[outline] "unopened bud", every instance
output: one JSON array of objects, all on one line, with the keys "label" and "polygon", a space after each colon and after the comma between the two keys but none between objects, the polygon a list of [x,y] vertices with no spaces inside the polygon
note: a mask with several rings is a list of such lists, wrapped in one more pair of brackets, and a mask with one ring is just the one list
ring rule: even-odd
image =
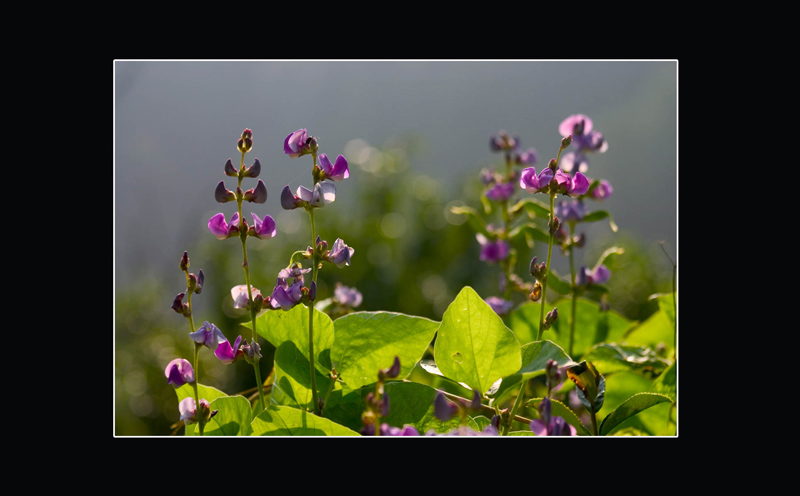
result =
[{"label": "unopened bud", "polygon": [[253,144],[252,139],[248,138],[242,138],[238,140],[237,144],[237,148],[240,152],[245,153],[249,152],[251,149]]},{"label": "unopened bud", "polygon": [[310,153],[316,153],[318,150],[318,143],[317,138],[313,137],[309,137],[306,143]]},{"label": "unopened bud", "polygon": [[252,130],[248,128],[245,128],[241,135],[241,138],[247,138],[252,139]]},{"label": "unopened bud", "polygon": [[533,288],[529,296],[529,299],[534,302],[539,300],[541,298],[542,288],[542,284],[538,281],[537,280],[534,284]]},{"label": "unopened bud", "polygon": [[244,200],[255,203],[265,203],[267,196],[267,192],[266,187],[263,181],[259,179],[256,187],[245,192],[242,197]]},{"label": "unopened bud", "polygon": [[182,302],[185,293],[181,292],[175,298],[171,306],[172,309],[178,313],[188,317],[190,314],[188,304]]},{"label": "unopened bud", "polygon": [[556,231],[558,231],[560,224],[559,218],[557,216],[553,216],[553,217],[548,224],[550,231],[550,235],[554,235]]},{"label": "unopened bud", "polygon": [[312,280],[309,289],[308,293],[308,297],[311,302],[315,301],[316,298],[317,288],[316,282]]},{"label": "unopened bud", "polygon": [[550,159],[548,166],[551,170],[555,172],[557,168],[557,163],[555,159]]},{"label": "unopened bud", "polygon": [[195,291],[196,295],[201,293],[204,282],[204,274],[202,269],[198,272]]},{"label": "unopened bud", "polygon": [[224,181],[220,181],[217,186],[215,192],[215,197],[216,201],[220,203],[224,203],[235,200],[237,199],[233,192],[229,190],[225,187]]},{"label": "unopened bud", "polygon": [[538,257],[533,257],[530,263],[530,267],[529,268],[531,276],[536,277],[537,271],[538,273],[538,268],[536,264],[537,258]]},{"label": "unopened bud", "polygon": [[261,166],[260,161],[256,157],[252,166],[245,169],[243,176],[248,177],[255,178],[260,174],[261,170]]},{"label": "unopened bud", "polygon": [[264,297],[259,293],[253,297],[253,306],[256,313],[260,311],[264,306]]},{"label": "unopened bud", "polygon": [[233,177],[237,177],[238,176],[238,172],[234,167],[230,158],[229,158],[225,164],[224,169],[224,171],[225,175]]},{"label": "unopened bud", "polygon": [[561,150],[565,149],[570,145],[572,140],[572,137],[573,136],[569,135],[561,139]]},{"label": "unopened bud", "polygon": [[189,262],[188,252],[186,251],[185,251],[181,258],[180,263],[180,270],[182,271],[186,271],[190,265]]},{"label": "unopened bud", "polygon": [[558,316],[557,308],[555,308],[546,314],[544,321],[543,326],[545,330],[550,328],[556,320],[557,320]]},{"label": "unopened bud", "polygon": [[395,355],[394,361],[391,367],[383,371],[385,375],[385,377],[390,378],[395,378],[399,375],[401,368],[399,357]]}]

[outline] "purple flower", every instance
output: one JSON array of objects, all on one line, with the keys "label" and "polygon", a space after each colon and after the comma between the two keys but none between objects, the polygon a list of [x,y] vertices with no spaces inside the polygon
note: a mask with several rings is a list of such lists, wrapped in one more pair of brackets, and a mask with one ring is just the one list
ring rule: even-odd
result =
[{"label": "purple flower", "polygon": [[215,198],[217,202],[221,203],[225,203],[231,201],[236,200],[236,197],[234,193],[226,188],[224,184],[224,181],[220,181],[217,186],[215,190]]},{"label": "purple flower", "polygon": [[247,201],[260,204],[265,202],[267,199],[267,190],[265,185],[263,181],[259,179],[256,187],[252,189],[245,191],[243,195],[243,199]]},{"label": "purple flower", "polygon": [[168,379],[167,383],[172,385],[177,388],[187,383],[191,383],[195,382],[194,372],[190,363],[184,359],[179,358],[171,361],[165,368],[165,375]]},{"label": "purple flower", "polygon": [[490,138],[490,149],[495,152],[504,151],[511,151],[515,149],[519,146],[519,137],[510,137],[504,130],[500,130],[497,135],[492,135]]},{"label": "purple flower", "polygon": [[510,247],[508,243],[503,240],[489,241],[486,237],[477,232],[476,237],[481,246],[480,260],[490,263],[495,263],[505,259],[509,255]]},{"label": "purple flower", "polygon": [[573,426],[569,424],[560,416],[551,417],[551,403],[548,397],[544,397],[538,408],[542,419],[535,419],[530,422],[530,429],[538,436],[575,436],[577,431]]},{"label": "purple flower", "polygon": [[599,184],[595,188],[592,192],[591,197],[596,200],[602,200],[609,197],[613,192],[613,188],[607,180],[601,180]]},{"label": "purple flower", "polygon": [[240,334],[235,341],[233,348],[227,339],[220,343],[214,353],[219,360],[226,364],[230,364],[244,356],[244,352],[240,348],[242,338]]},{"label": "purple flower", "polygon": [[[198,416],[195,402],[193,397],[187,397],[179,403],[180,420],[183,420],[185,425],[190,425],[198,421]],[[201,411],[202,411],[204,415],[208,415],[206,421],[215,415],[219,411],[216,410],[209,412],[210,405],[208,401],[202,398],[200,400]]]},{"label": "purple flower", "polygon": [[437,392],[434,401],[434,411],[435,415],[440,421],[445,422],[449,420],[459,412],[459,407],[454,403],[449,401],[442,392]]},{"label": "purple flower", "polygon": [[505,201],[513,195],[514,191],[514,187],[513,183],[498,183],[491,188],[487,190],[485,194],[487,198],[493,201],[500,202]]},{"label": "purple flower", "polygon": [[533,166],[537,162],[538,158],[538,152],[532,147],[527,150],[517,155],[515,162],[521,165]]},{"label": "purple flower", "polygon": [[308,189],[303,186],[299,186],[293,199],[294,207],[286,208],[290,204],[289,197],[282,192],[282,206],[286,209],[290,209],[302,206],[309,205],[313,207],[323,207],[327,204],[335,201],[336,193],[336,189],[333,183],[324,181],[315,185],[313,191]]},{"label": "purple flower", "polygon": [[536,171],[534,167],[523,169],[520,179],[520,187],[531,193],[535,193],[547,187],[553,177],[553,171],[548,167],[544,168],[538,176],[536,175]]},{"label": "purple flower", "polygon": [[585,208],[581,200],[570,200],[568,201],[561,201],[556,209],[556,214],[562,221],[571,222],[580,222],[586,214]]},{"label": "purple flower", "polygon": [[588,170],[588,159],[583,153],[571,151],[562,156],[559,164],[561,169],[566,172],[572,172],[576,167],[578,171],[584,173]]},{"label": "purple flower", "polygon": [[[279,272],[275,287],[270,298],[270,304],[275,309],[280,308],[287,312],[302,300],[302,290],[304,283],[303,275],[312,269],[302,269],[298,267],[284,268]],[[288,284],[287,279],[291,277],[294,278],[291,285]]]},{"label": "purple flower", "polygon": [[581,286],[595,284],[602,284],[608,281],[610,277],[610,270],[605,265],[601,264],[592,270],[588,269],[584,266],[579,269],[576,283]]},{"label": "purple flower", "polygon": [[590,133],[579,136],[573,136],[573,143],[579,151],[587,150],[592,152],[603,153],[608,150],[608,142],[604,139],[603,134],[598,131],[591,131]]},{"label": "purple flower", "polygon": [[574,178],[560,169],[557,170],[554,178],[557,185],[556,188],[556,192],[572,196],[579,196],[585,194],[588,190],[590,184],[588,180],[581,172],[577,172]]},{"label": "purple flower", "polygon": [[[246,285],[240,285],[234,286],[231,290],[231,295],[234,303],[233,304],[234,308],[249,308],[250,304],[250,300],[248,294],[248,286]],[[260,295],[261,295],[260,290],[251,285],[251,291],[253,299]]]},{"label": "purple flower", "polygon": [[354,253],[354,249],[346,245],[341,238],[337,238],[333,244],[331,250],[324,255],[323,259],[328,261],[336,265],[341,268],[346,265],[349,266],[351,257]]},{"label": "purple flower", "polygon": [[[245,169],[243,176],[248,177],[255,178],[260,174],[261,170],[261,165],[259,159],[255,158],[253,165]],[[226,174],[230,175],[229,170],[226,163]],[[234,176],[238,176],[238,173],[231,167],[234,172]]]},{"label": "purple flower", "polygon": [[190,337],[197,343],[207,347],[212,350],[216,350],[216,349],[220,343],[227,340],[224,335],[217,326],[206,321],[197,331],[189,334]]},{"label": "purple flower", "polygon": [[251,217],[255,226],[251,226],[251,231],[256,238],[261,239],[268,239],[276,235],[276,225],[274,220],[270,215],[266,215],[263,220],[254,213],[251,212]]},{"label": "purple flower", "polygon": [[591,132],[593,125],[592,121],[588,116],[581,114],[577,114],[567,117],[559,126],[559,133],[564,137],[571,135],[574,141],[578,137]]},{"label": "purple flower", "polygon": [[316,152],[317,148],[316,138],[309,137],[306,129],[298,129],[298,130],[288,135],[285,140],[284,145],[284,153],[288,155],[292,158],[296,158],[306,154]]},{"label": "purple flower", "polygon": [[224,214],[220,213],[216,214],[209,220],[208,225],[209,230],[219,239],[222,240],[238,234],[239,215],[237,211],[231,218],[230,225],[226,223]]},{"label": "purple flower", "polygon": [[485,302],[499,315],[505,315],[510,311],[513,306],[513,302],[505,300],[496,296],[492,296],[485,299]]},{"label": "purple flower", "polygon": [[383,422],[380,427],[380,436],[420,436],[419,432],[413,426],[409,425],[405,425],[402,429],[397,427],[391,426]]},{"label": "purple flower", "polygon": [[322,179],[328,178],[334,181],[341,181],[349,177],[348,163],[343,155],[339,155],[333,165],[331,163],[326,154],[322,153],[319,157],[319,163],[320,167],[325,174]]},{"label": "purple flower", "polygon": [[357,289],[337,284],[334,290],[333,300],[340,304],[352,307],[354,308],[359,306],[362,302],[363,298],[361,293]]}]

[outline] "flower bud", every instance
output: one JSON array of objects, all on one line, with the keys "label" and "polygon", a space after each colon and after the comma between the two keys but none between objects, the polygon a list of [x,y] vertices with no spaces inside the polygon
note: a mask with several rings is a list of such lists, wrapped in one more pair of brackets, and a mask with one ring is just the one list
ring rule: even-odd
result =
[{"label": "flower bud", "polygon": [[185,251],[181,258],[180,263],[180,270],[182,271],[186,271],[190,265],[189,262],[188,252]]},{"label": "flower bud", "polygon": [[554,215],[553,217],[548,224],[550,231],[550,235],[554,235],[556,231],[558,231],[560,224],[559,217]]},{"label": "flower bud", "polygon": [[554,308],[554,309],[547,313],[544,320],[543,324],[544,330],[549,329],[552,325],[557,319],[558,315],[557,308]]},{"label": "flower bud", "polygon": [[192,293],[197,288],[198,280],[197,276],[193,273],[191,273],[188,277],[187,289],[189,293]]},{"label": "flower bud", "polygon": [[557,163],[555,159],[550,159],[550,160],[548,163],[548,168],[555,172],[557,168]]},{"label": "flower bud", "polygon": [[313,302],[316,298],[317,288],[316,282],[312,280],[309,286],[308,293],[308,297],[309,301]]},{"label": "flower bud", "polygon": [[225,164],[224,169],[225,176],[226,175],[232,177],[238,177],[238,172],[234,167],[230,158],[229,158]]},{"label": "flower bud", "polygon": [[241,138],[247,138],[252,139],[252,130],[248,128],[245,128],[241,135]]},{"label": "flower bud", "polygon": [[248,168],[246,168],[243,174],[244,177],[249,177],[254,178],[258,176],[261,171],[261,166],[260,161],[256,157],[252,166]]},{"label": "flower bud", "polygon": [[541,298],[542,288],[542,284],[538,281],[536,281],[533,286],[533,288],[528,298],[532,301],[537,301]]},{"label": "flower bud", "polygon": [[240,349],[243,353],[244,358],[248,363],[253,364],[259,361],[262,356],[260,352],[261,351],[260,346],[257,342],[255,342],[248,344],[245,339],[240,347]]},{"label": "flower bud", "polygon": [[224,203],[236,200],[236,197],[232,191],[226,189],[224,181],[220,181],[217,186],[215,192],[215,197],[216,201],[220,203]]},{"label": "flower bud", "polygon": [[572,140],[572,137],[573,136],[569,135],[561,139],[561,150],[565,149],[570,145]]},{"label": "flower bud", "polygon": [[442,392],[437,392],[434,402],[434,409],[435,415],[440,421],[444,422],[450,420],[459,410],[458,406],[447,399]]},{"label": "flower bud", "polygon": [[242,198],[247,201],[255,203],[265,203],[267,196],[267,192],[266,187],[263,181],[259,179],[256,187],[245,192],[244,193]]},{"label": "flower bud", "polygon": [[238,140],[237,144],[237,148],[240,152],[245,153],[249,152],[251,149],[253,144],[252,139],[248,138],[242,138]]},{"label": "flower bud", "polygon": [[175,298],[171,306],[172,309],[178,313],[183,315],[187,317],[191,315],[189,309],[188,304],[181,302],[186,293],[180,292]]}]

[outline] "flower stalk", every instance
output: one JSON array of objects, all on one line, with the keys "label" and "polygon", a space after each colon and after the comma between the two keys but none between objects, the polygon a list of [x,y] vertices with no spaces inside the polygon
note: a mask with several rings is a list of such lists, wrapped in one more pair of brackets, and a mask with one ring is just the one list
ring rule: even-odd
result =
[{"label": "flower stalk", "polygon": [[[316,378],[314,354],[313,329],[314,301],[309,302],[309,366],[313,408],[316,415],[321,415],[321,411],[318,399],[318,395],[316,385]],[[311,245],[313,253],[312,258],[312,281],[316,284],[319,263],[317,249],[316,232],[314,214],[314,208],[310,206],[306,207],[310,217],[311,239]],[[313,169],[316,173],[317,165],[317,157],[316,153],[312,153],[313,165]],[[317,183],[317,174],[314,174],[314,187]]]}]

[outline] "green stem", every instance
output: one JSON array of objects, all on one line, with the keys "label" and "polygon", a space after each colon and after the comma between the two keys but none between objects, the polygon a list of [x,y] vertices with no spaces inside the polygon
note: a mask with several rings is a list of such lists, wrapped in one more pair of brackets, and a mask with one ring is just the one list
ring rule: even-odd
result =
[{"label": "green stem", "polygon": [[574,265],[574,258],[573,256],[574,246],[571,242],[574,232],[574,224],[570,222],[570,239],[569,258],[571,277],[572,306],[571,311],[571,315],[570,330],[568,348],[568,355],[572,358],[573,352],[574,334],[575,330],[576,320],[577,295],[576,280]]},{"label": "green stem", "polygon": [[597,426],[596,415],[594,411],[590,409],[590,417],[591,417],[593,436],[599,436]]},{"label": "green stem", "polygon": [[[256,311],[253,300],[247,256],[246,244],[247,232],[241,232],[240,237],[242,246],[243,260],[243,266],[250,305],[250,314],[252,326],[252,343],[257,343],[256,318]],[[256,381],[259,393],[259,400],[262,410],[266,410],[266,405],[264,396],[263,387],[258,360],[254,360],[253,364]],[[242,199],[238,197],[237,202],[238,212],[241,226],[243,225],[242,206]],[[244,158],[245,152],[243,152],[240,167],[240,172],[238,182],[240,190],[243,176],[241,172],[244,168]]]},{"label": "green stem", "polygon": [[[311,384],[313,408],[316,415],[321,415],[316,386],[316,374],[314,360],[313,331],[313,325],[314,303],[310,301],[309,310],[309,367]],[[316,249],[316,233],[314,215],[314,208],[308,208],[310,219],[312,241],[311,245],[314,251],[312,259],[312,280],[316,284],[317,274],[317,265],[318,263]]]},{"label": "green stem", "polygon": [[324,411],[324,406],[327,405],[328,400],[331,393],[335,385],[335,379],[331,378],[330,384],[323,401],[323,407],[320,412],[320,416]]},{"label": "green stem", "polygon": [[[537,337],[537,341],[541,341],[544,330],[543,326],[545,314],[545,307],[547,284],[548,277],[545,275],[544,280],[542,283],[542,289],[539,328]],[[551,270],[551,259],[554,234],[552,227],[550,230],[548,249],[548,253],[546,261],[546,274],[548,274]],[[550,191],[550,223],[552,224],[554,217],[554,199],[556,195],[555,192]]]},{"label": "green stem", "polygon": [[[194,364],[193,362],[194,374],[195,379],[192,385],[194,392],[195,406],[198,416],[199,432],[202,437],[205,423],[200,414],[200,401],[198,388],[199,370],[199,346],[195,343]],[[187,300],[187,304],[189,312],[187,319],[190,326],[190,333],[195,332],[193,321],[192,312],[191,300],[193,292],[189,290]],[[188,270],[185,270],[187,278],[187,289],[189,286],[189,275]]]}]

